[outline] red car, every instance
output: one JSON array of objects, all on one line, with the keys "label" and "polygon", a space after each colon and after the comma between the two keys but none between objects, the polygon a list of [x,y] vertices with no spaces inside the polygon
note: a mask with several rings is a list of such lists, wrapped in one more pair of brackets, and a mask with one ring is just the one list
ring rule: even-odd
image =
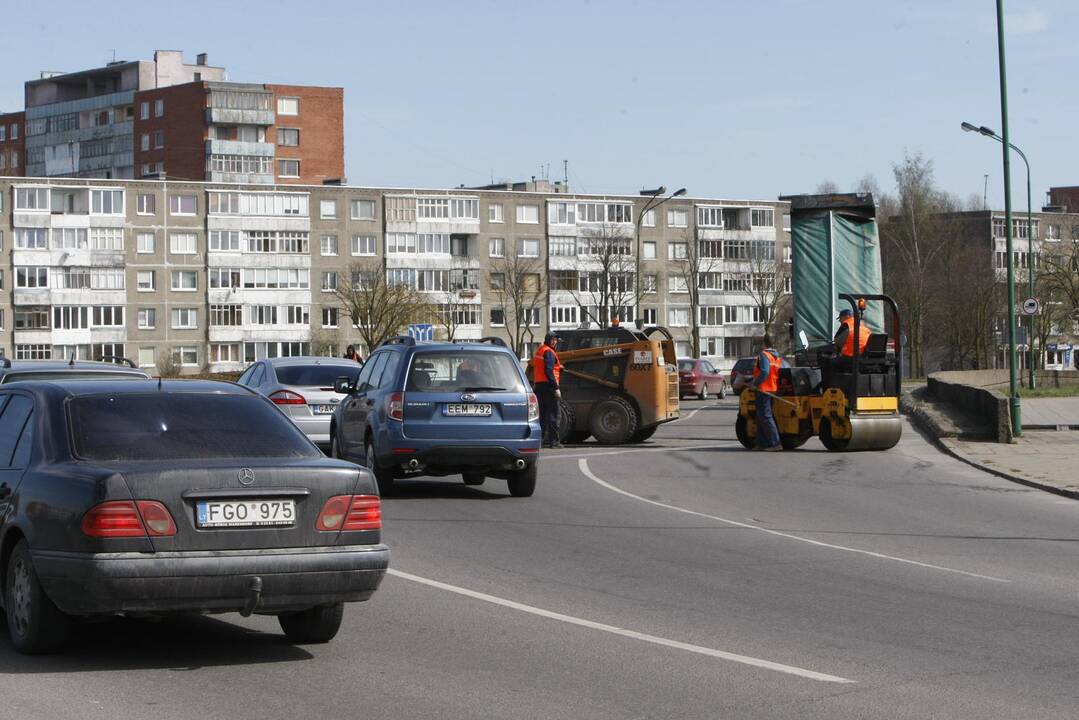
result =
[{"label": "red car", "polygon": [[753,374],[756,363],[756,357],[747,357],[738,359],[731,370],[730,377],[730,386],[736,395],[740,394],[744,383],[752,379]]},{"label": "red car", "polygon": [[707,399],[712,392],[722,398],[726,397],[727,387],[727,382],[723,374],[706,359],[698,359],[682,358],[677,360],[679,376],[680,396],[695,395],[702,400]]}]

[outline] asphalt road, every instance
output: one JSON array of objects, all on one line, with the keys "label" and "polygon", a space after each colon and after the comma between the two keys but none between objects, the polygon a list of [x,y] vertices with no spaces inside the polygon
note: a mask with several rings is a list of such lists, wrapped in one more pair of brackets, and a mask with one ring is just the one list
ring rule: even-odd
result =
[{"label": "asphalt road", "polygon": [[390,575],[370,603],[349,606],[340,636],[329,645],[300,647],[285,643],[273,618],[220,617],[107,623],[80,628],[66,656],[20,658],[0,639],[0,718],[538,718],[1052,718],[1079,717],[1079,578],[1079,503],[991,477],[942,455],[908,427],[898,448],[882,453],[829,454],[814,440],[797,452],[746,453],[733,438],[734,400],[684,403],[684,417],[640,447],[611,449],[588,444],[544,454],[536,496],[514,500],[495,479],[478,488],[437,480],[406,482],[384,504],[385,536],[393,551]]}]

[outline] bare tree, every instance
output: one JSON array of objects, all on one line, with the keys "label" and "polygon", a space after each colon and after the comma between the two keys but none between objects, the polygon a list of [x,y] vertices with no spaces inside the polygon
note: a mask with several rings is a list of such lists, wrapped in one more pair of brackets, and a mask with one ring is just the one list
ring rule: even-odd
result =
[{"label": "bare tree", "polygon": [[579,273],[578,291],[574,292],[574,297],[581,309],[582,318],[587,318],[603,327],[610,325],[617,314],[624,320],[630,319],[628,315],[636,300],[636,271],[632,235],[619,225],[606,224],[587,229],[578,239],[578,256],[582,258]]},{"label": "bare tree", "polygon": [[1036,295],[1041,300],[1042,311],[1034,323],[1039,347],[1044,350],[1051,336],[1073,332],[1079,324],[1079,237],[1069,241],[1043,242],[1036,266]]},{"label": "bare tree", "polygon": [[474,291],[466,290],[454,290],[447,294],[445,302],[438,303],[433,309],[433,314],[431,321],[444,335],[447,341],[452,342],[456,340],[456,333],[462,325],[472,324],[466,316],[469,312],[478,311],[480,304],[464,302],[463,294],[471,292],[474,296]]},{"label": "bare tree", "polygon": [[[673,276],[679,278],[688,292],[690,340],[693,357],[700,357],[702,353],[700,332],[701,322],[701,290],[723,290],[718,270],[721,264],[722,240],[696,240],[692,234],[688,231],[682,235],[685,247],[684,257],[675,257],[676,267]],[[723,318],[717,318],[716,323],[720,322]],[[683,253],[679,248],[678,253]]]},{"label": "bare tree", "polygon": [[338,340],[335,334],[329,330],[324,328],[313,328],[311,333],[310,348],[311,355],[332,357],[337,355],[338,347]]},{"label": "bare tree", "polygon": [[543,327],[542,310],[546,305],[546,294],[543,264],[536,258],[522,257],[516,254],[495,262],[491,273],[490,287],[495,300],[495,308],[501,311],[514,351],[522,356],[525,342],[533,342],[536,328]]},{"label": "bare tree", "polygon": [[839,186],[833,181],[827,180],[819,182],[815,190],[815,194],[834,194],[839,192]]},{"label": "bare tree", "polygon": [[[996,339],[995,322],[1002,306],[1003,287],[992,264],[986,260],[985,241],[979,238],[972,238],[958,227],[947,240],[939,259],[939,267],[934,273],[933,280],[939,289],[935,296],[938,300],[925,316],[935,329],[925,348],[938,350],[945,366],[954,369],[977,369],[990,367],[997,343]],[[948,282],[946,274],[956,268],[963,268],[963,282]]]},{"label": "bare tree", "polygon": [[339,279],[334,295],[369,349],[373,350],[385,340],[405,331],[410,323],[419,322],[431,315],[431,305],[427,298],[408,282],[391,282],[381,263],[376,260],[352,262],[346,276]]},{"label": "bare tree", "polygon": [[748,293],[757,308],[763,327],[763,334],[771,337],[774,341],[778,339],[772,331],[775,323],[781,312],[791,300],[791,296],[787,289],[791,276],[791,264],[776,256],[779,249],[777,243],[750,242],[747,266]]}]

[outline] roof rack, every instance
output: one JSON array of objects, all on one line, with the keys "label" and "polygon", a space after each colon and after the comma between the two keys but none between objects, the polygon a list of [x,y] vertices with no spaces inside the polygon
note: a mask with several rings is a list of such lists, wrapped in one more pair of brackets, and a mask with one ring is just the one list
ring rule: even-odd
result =
[{"label": "roof rack", "polygon": [[97,359],[104,362],[110,362],[116,364],[125,364],[131,368],[137,368],[136,364],[130,359],[124,356],[112,355],[102,355]]},{"label": "roof rack", "polygon": [[477,342],[482,343],[488,343],[504,347],[508,347],[506,343],[502,338],[495,336],[488,336],[482,338]]},{"label": "roof rack", "polygon": [[397,336],[386,339],[378,347],[389,345],[401,345],[414,346],[416,343],[415,337],[407,336]]}]

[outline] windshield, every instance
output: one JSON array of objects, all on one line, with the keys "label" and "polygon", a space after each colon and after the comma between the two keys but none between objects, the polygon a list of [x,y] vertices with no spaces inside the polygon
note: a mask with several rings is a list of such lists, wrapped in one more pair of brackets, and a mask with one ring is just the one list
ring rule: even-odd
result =
[{"label": "windshield", "polygon": [[464,350],[456,351],[421,353],[415,356],[408,376],[407,391],[461,392],[471,391],[524,393],[525,389],[515,359],[507,353],[497,352],[479,352]]},{"label": "windshield", "polygon": [[751,358],[744,358],[737,361],[732,369],[732,372],[738,372],[743,373],[752,371],[755,364],[755,359]]},{"label": "windshield", "polygon": [[354,384],[359,373],[362,368],[358,363],[351,366],[330,365],[283,366],[274,369],[279,382],[284,385],[322,387],[332,388],[336,379],[340,377],[348,377],[350,384]]},{"label": "windshield", "polygon": [[678,370],[686,372],[692,372],[695,368],[696,363],[692,360],[679,360],[678,363]]},{"label": "windshield", "polygon": [[106,461],[181,460],[205,458],[295,458],[318,457],[320,453],[286,417],[263,399],[255,396],[169,393],[137,394],[118,394],[77,397],[68,404],[68,411],[76,455],[84,459]]}]

